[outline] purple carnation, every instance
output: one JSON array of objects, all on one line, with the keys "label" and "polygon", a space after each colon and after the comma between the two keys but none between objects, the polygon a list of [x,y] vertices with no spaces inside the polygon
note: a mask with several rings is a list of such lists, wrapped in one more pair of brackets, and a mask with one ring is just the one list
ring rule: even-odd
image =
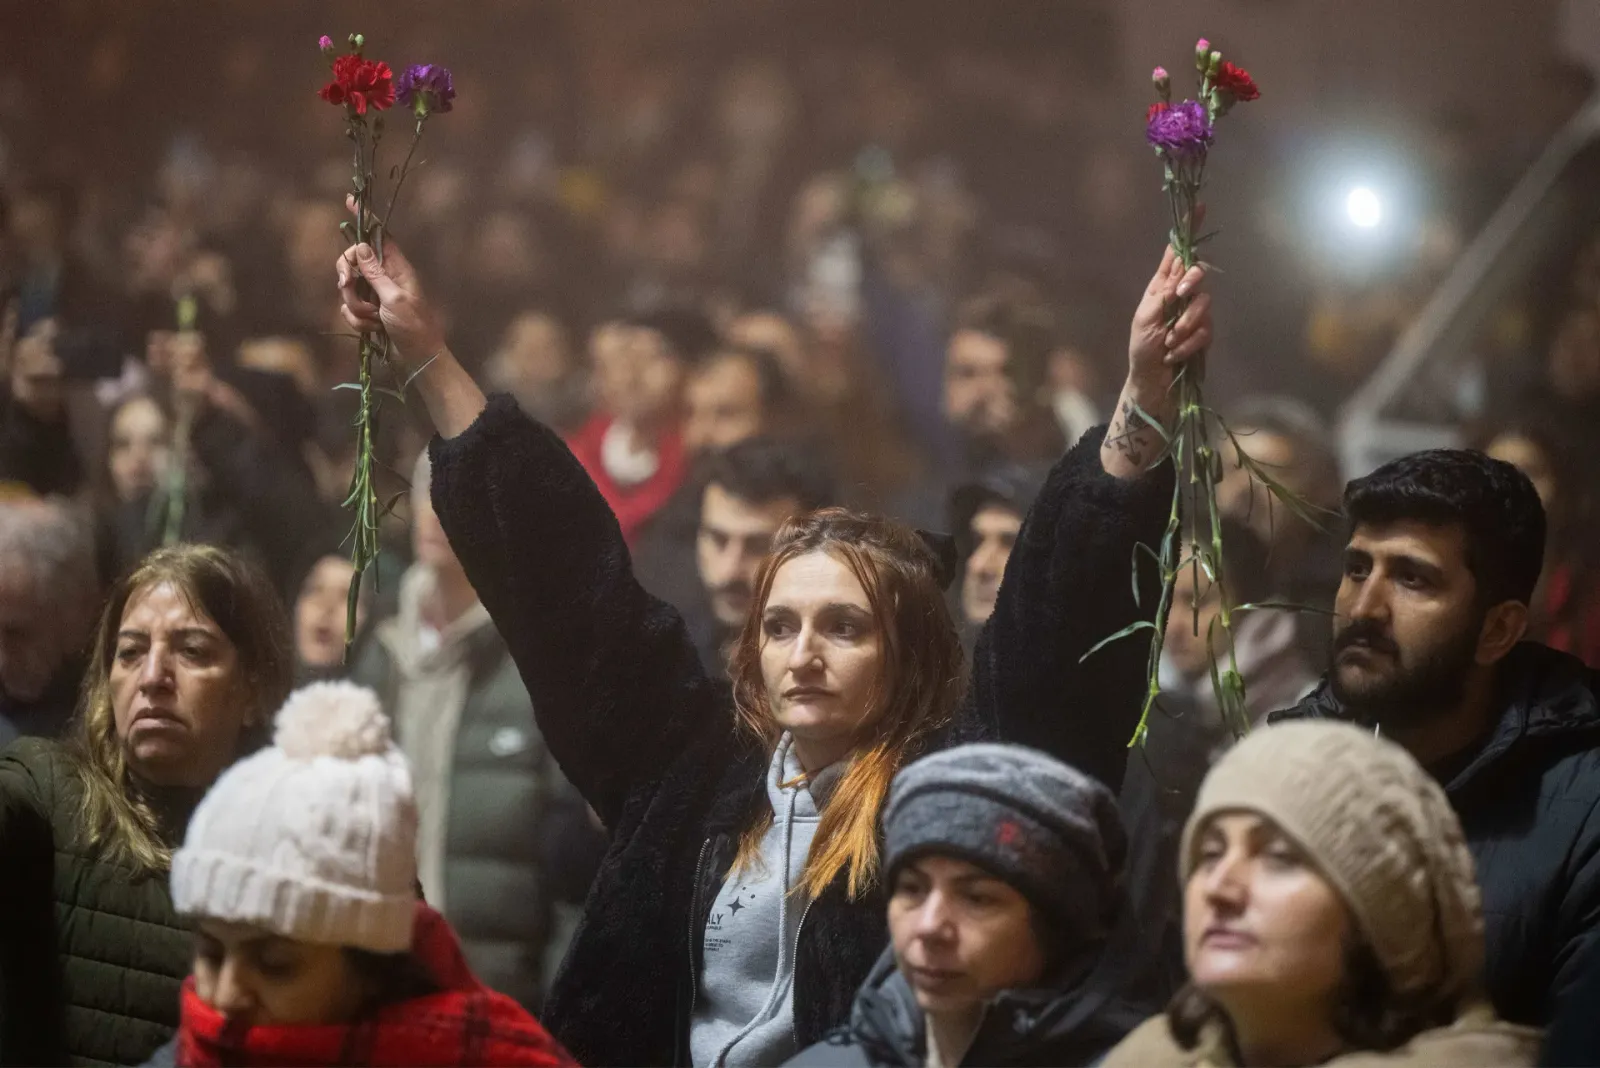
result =
[{"label": "purple carnation", "polygon": [[449,69],[441,65],[429,64],[411,65],[402,73],[396,84],[397,100],[401,106],[410,108],[419,114],[450,111],[455,94],[452,75]]},{"label": "purple carnation", "polygon": [[1211,143],[1213,130],[1204,106],[1194,100],[1187,100],[1167,108],[1154,110],[1149,119],[1147,130],[1147,141],[1158,149],[1179,156],[1193,155],[1204,151]]}]

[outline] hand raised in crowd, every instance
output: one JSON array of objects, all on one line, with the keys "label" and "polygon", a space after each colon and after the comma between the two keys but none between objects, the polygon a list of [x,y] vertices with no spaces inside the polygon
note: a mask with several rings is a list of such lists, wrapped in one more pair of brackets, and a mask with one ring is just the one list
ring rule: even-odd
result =
[{"label": "hand raised in crowd", "polygon": [[[1129,379],[1166,389],[1179,367],[1207,349],[1212,337],[1211,295],[1204,291],[1207,270],[1199,265],[1185,270],[1173,249],[1169,245],[1158,269],[1148,285],[1134,314],[1129,343]],[[1186,298],[1189,304],[1173,324],[1172,319]]]},{"label": "hand raised in crowd", "polygon": [[[416,272],[394,240],[386,240],[381,263],[371,245],[361,243],[345,250],[336,264],[339,288],[343,302],[342,313],[347,323],[363,334],[383,328],[393,342],[404,364],[413,370],[445,347],[441,318],[424,294]],[[357,284],[363,278],[368,284],[375,301],[360,292]]]},{"label": "hand raised in crowd", "polygon": [[[396,358],[407,375],[416,375],[416,385],[437,431],[446,438],[459,434],[473,422],[487,403],[481,390],[448,350],[440,314],[424,294],[417,273],[396,243],[386,239],[382,263],[370,245],[360,243],[342,252],[335,265],[344,321],[363,334],[383,329],[393,343]],[[365,280],[371,293],[361,292],[360,281]]]},{"label": "hand raised in crowd", "polygon": [[1164,455],[1164,435],[1146,421],[1146,417],[1169,425],[1177,411],[1172,386],[1175,374],[1184,364],[1205,352],[1212,338],[1211,296],[1204,289],[1207,271],[1199,265],[1186,270],[1170,245],[1135,310],[1130,332],[1128,378],[1114,412],[1101,452],[1104,470],[1118,477],[1134,477],[1155,464]]}]

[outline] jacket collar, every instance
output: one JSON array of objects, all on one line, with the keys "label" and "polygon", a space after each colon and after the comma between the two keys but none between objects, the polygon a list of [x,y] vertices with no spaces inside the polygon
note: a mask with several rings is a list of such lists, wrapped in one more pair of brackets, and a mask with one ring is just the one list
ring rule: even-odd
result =
[{"label": "jacket collar", "polygon": [[[1052,1062],[1090,1063],[1108,1050],[1139,1022],[1144,1014],[1121,1004],[1107,993],[1093,961],[1089,961],[1077,979],[1038,988],[1003,991],[989,1003],[963,1063],[1000,1064],[1038,1062],[1047,1048]],[[863,985],[852,1008],[851,1035],[874,1055],[875,1062],[920,1065],[926,1062],[926,1020],[908,983],[899,972],[891,948],[886,948]]]},{"label": "jacket collar", "polygon": [[[1497,691],[1503,712],[1479,754],[1446,785],[1447,792],[1457,793],[1524,743],[1576,739],[1586,748],[1600,738],[1600,701],[1596,697],[1596,675],[1580,659],[1536,642],[1522,642],[1502,662],[1497,673]],[[1269,723],[1304,718],[1328,718],[1360,722],[1333,694],[1326,674],[1315,690],[1293,708],[1269,715]]]}]

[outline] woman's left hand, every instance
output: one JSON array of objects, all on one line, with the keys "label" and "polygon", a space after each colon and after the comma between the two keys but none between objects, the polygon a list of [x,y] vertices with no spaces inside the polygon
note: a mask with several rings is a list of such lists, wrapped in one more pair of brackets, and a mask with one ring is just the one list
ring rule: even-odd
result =
[{"label": "woman's left hand", "polygon": [[[1152,278],[1135,312],[1131,326],[1129,350],[1129,382],[1145,386],[1158,386],[1164,391],[1181,365],[1205,351],[1212,339],[1211,295],[1205,291],[1206,269],[1199,265],[1185,270],[1173,249],[1169,246],[1156,273]],[[1183,309],[1174,324],[1172,317]]]},{"label": "woman's left hand", "polygon": [[1206,270],[1200,265],[1186,270],[1169,245],[1135,312],[1130,332],[1129,373],[1100,452],[1104,469],[1116,477],[1133,478],[1155,464],[1165,453],[1165,434],[1149,422],[1153,420],[1170,427],[1176,413],[1176,399],[1172,387],[1175,374],[1184,364],[1205,352],[1212,338],[1211,297],[1204,289]]}]

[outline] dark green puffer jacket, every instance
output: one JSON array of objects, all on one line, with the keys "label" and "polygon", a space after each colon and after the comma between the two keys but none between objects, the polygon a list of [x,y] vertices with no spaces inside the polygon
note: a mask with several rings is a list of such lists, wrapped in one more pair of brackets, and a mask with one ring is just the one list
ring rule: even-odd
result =
[{"label": "dark green puffer jacket", "polygon": [[77,819],[81,788],[67,758],[53,742],[25,737],[0,754],[0,1062],[8,1064],[141,1064],[171,1036],[177,1027],[179,988],[192,963],[192,936],[173,911],[166,877],[140,877],[132,868],[105,862],[83,842]]},{"label": "dark green puffer jacket", "polygon": [[[555,899],[562,895],[547,868],[561,852],[559,817],[564,795],[575,794],[554,763],[535,721],[532,703],[506,648],[492,625],[486,623],[464,638],[469,681],[454,740],[445,835],[444,888],[423,886],[423,896],[442,901],[444,915],[456,930],[469,965],[483,982],[537,1012],[559,951],[565,948]],[[379,626],[354,659],[349,678],[375,690],[391,715],[397,708],[402,675],[384,634],[404,621],[396,619]]]}]

